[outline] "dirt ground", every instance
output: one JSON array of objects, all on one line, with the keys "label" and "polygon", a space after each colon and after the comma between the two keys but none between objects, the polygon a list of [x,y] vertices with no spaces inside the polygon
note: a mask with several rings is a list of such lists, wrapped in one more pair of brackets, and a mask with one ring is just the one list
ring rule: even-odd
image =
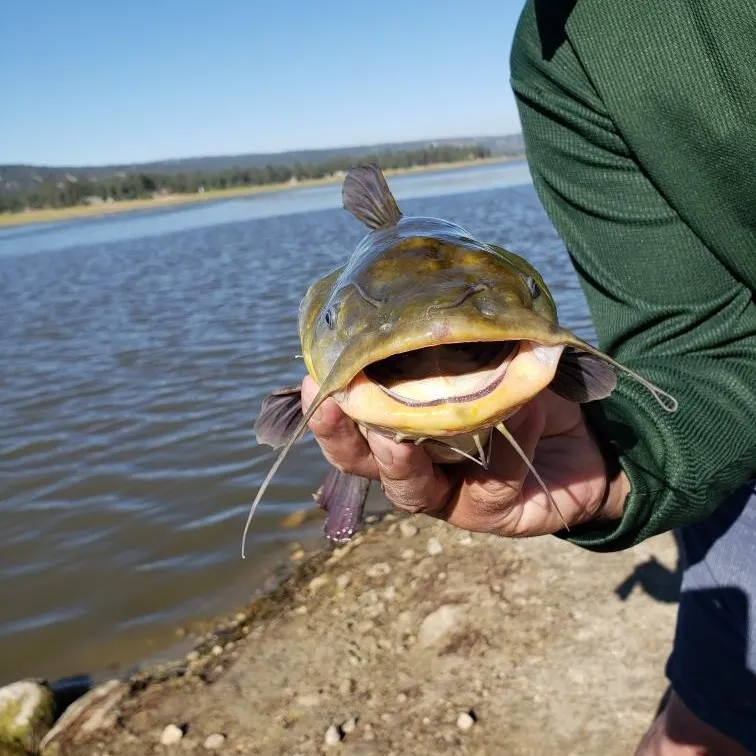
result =
[{"label": "dirt ground", "polygon": [[149,754],[260,754],[266,756],[443,754],[498,755],[562,754],[616,756],[630,754],[650,722],[666,686],[663,672],[674,629],[678,578],[676,546],[671,536],[658,537],[628,552],[594,555],[551,537],[515,541],[465,533],[429,518],[392,515],[366,529],[348,546],[307,556],[278,591],[246,608],[201,638],[189,657],[95,691],[72,708],[45,742],[44,754],[87,756],[145,756]]}]

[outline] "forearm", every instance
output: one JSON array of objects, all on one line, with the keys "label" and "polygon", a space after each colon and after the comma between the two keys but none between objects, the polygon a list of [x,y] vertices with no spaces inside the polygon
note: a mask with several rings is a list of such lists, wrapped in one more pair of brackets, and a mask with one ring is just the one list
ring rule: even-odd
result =
[{"label": "forearm", "polygon": [[[568,42],[546,61],[530,5],[512,51],[512,73],[533,180],[547,212],[568,247],[592,313],[601,347],[676,397],[680,407],[675,415],[664,413],[645,390],[622,378],[613,396],[584,406],[585,417],[608,459],[616,462],[600,519],[562,535],[585,548],[608,550],[624,548],[654,534],[707,516],[722,499],[754,474],[756,455],[756,313],[750,289],[737,280],[698,230],[694,231],[648,173],[654,170],[640,161],[594,87]],[[628,72],[617,69],[617,81]],[[671,156],[663,154],[665,167]]]}]

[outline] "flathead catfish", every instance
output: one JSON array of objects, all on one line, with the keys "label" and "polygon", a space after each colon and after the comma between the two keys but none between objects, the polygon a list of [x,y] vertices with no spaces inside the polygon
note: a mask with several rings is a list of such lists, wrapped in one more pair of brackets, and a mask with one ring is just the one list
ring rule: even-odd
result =
[{"label": "flathead catfish", "polygon": [[[305,368],[321,388],[305,415],[302,411],[299,385],[276,390],[265,399],[255,425],[258,442],[282,448],[253,502],[244,531],[244,540],[255,510],[273,475],[322,402],[331,396],[363,432],[379,432],[399,442],[422,444],[436,462],[451,463],[472,460],[486,468],[493,429],[504,435],[529,468],[557,510],[556,503],[531,463],[503,423],[545,388],[569,400],[581,403],[608,397],[616,387],[616,368],[648,388],[666,412],[677,411],[676,399],[559,325],[555,302],[541,275],[524,259],[500,247],[476,239],[460,226],[442,219],[403,216],[379,168],[365,164],[349,170],[342,189],[343,207],[369,229],[344,265],[311,284],[301,303],[297,322]],[[370,481],[331,468],[315,498],[326,513],[325,534],[334,541],[347,541],[359,527]]]}]

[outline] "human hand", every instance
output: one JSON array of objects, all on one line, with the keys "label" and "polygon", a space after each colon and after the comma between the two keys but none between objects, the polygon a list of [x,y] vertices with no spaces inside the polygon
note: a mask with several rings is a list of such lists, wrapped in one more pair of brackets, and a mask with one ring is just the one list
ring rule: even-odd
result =
[{"label": "human hand", "polygon": [[[398,444],[372,431],[363,437],[356,425],[331,398],[323,403],[309,424],[327,460],[342,471],[379,481],[387,498],[398,508],[443,519],[460,528],[475,532],[488,532],[506,536],[529,536],[559,532],[565,525],[543,490],[505,438],[494,431],[490,465],[487,471],[472,462],[444,465],[435,464],[423,448],[410,443]],[[546,390],[542,392],[505,424],[540,474],[569,526],[598,518],[619,518],[630,484],[623,473],[608,474],[603,456],[584,421],[580,406]],[[302,383],[302,404],[305,412],[317,392],[317,385],[309,375]]]}]

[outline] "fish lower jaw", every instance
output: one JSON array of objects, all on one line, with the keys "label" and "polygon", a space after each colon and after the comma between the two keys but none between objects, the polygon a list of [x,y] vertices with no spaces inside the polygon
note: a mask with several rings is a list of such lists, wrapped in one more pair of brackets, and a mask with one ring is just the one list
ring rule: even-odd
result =
[{"label": "fish lower jaw", "polygon": [[554,377],[563,346],[545,347],[522,341],[515,355],[483,380],[476,392],[448,397],[432,395],[430,383],[421,388],[420,382],[413,382],[416,396],[424,389],[429,399],[422,401],[412,398],[408,401],[407,396],[395,387],[390,392],[361,373],[353,380],[347,390],[334,397],[344,412],[360,425],[384,429],[385,433],[413,438],[443,438],[466,433],[475,433],[488,428],[505,419],[547,387]]}]

